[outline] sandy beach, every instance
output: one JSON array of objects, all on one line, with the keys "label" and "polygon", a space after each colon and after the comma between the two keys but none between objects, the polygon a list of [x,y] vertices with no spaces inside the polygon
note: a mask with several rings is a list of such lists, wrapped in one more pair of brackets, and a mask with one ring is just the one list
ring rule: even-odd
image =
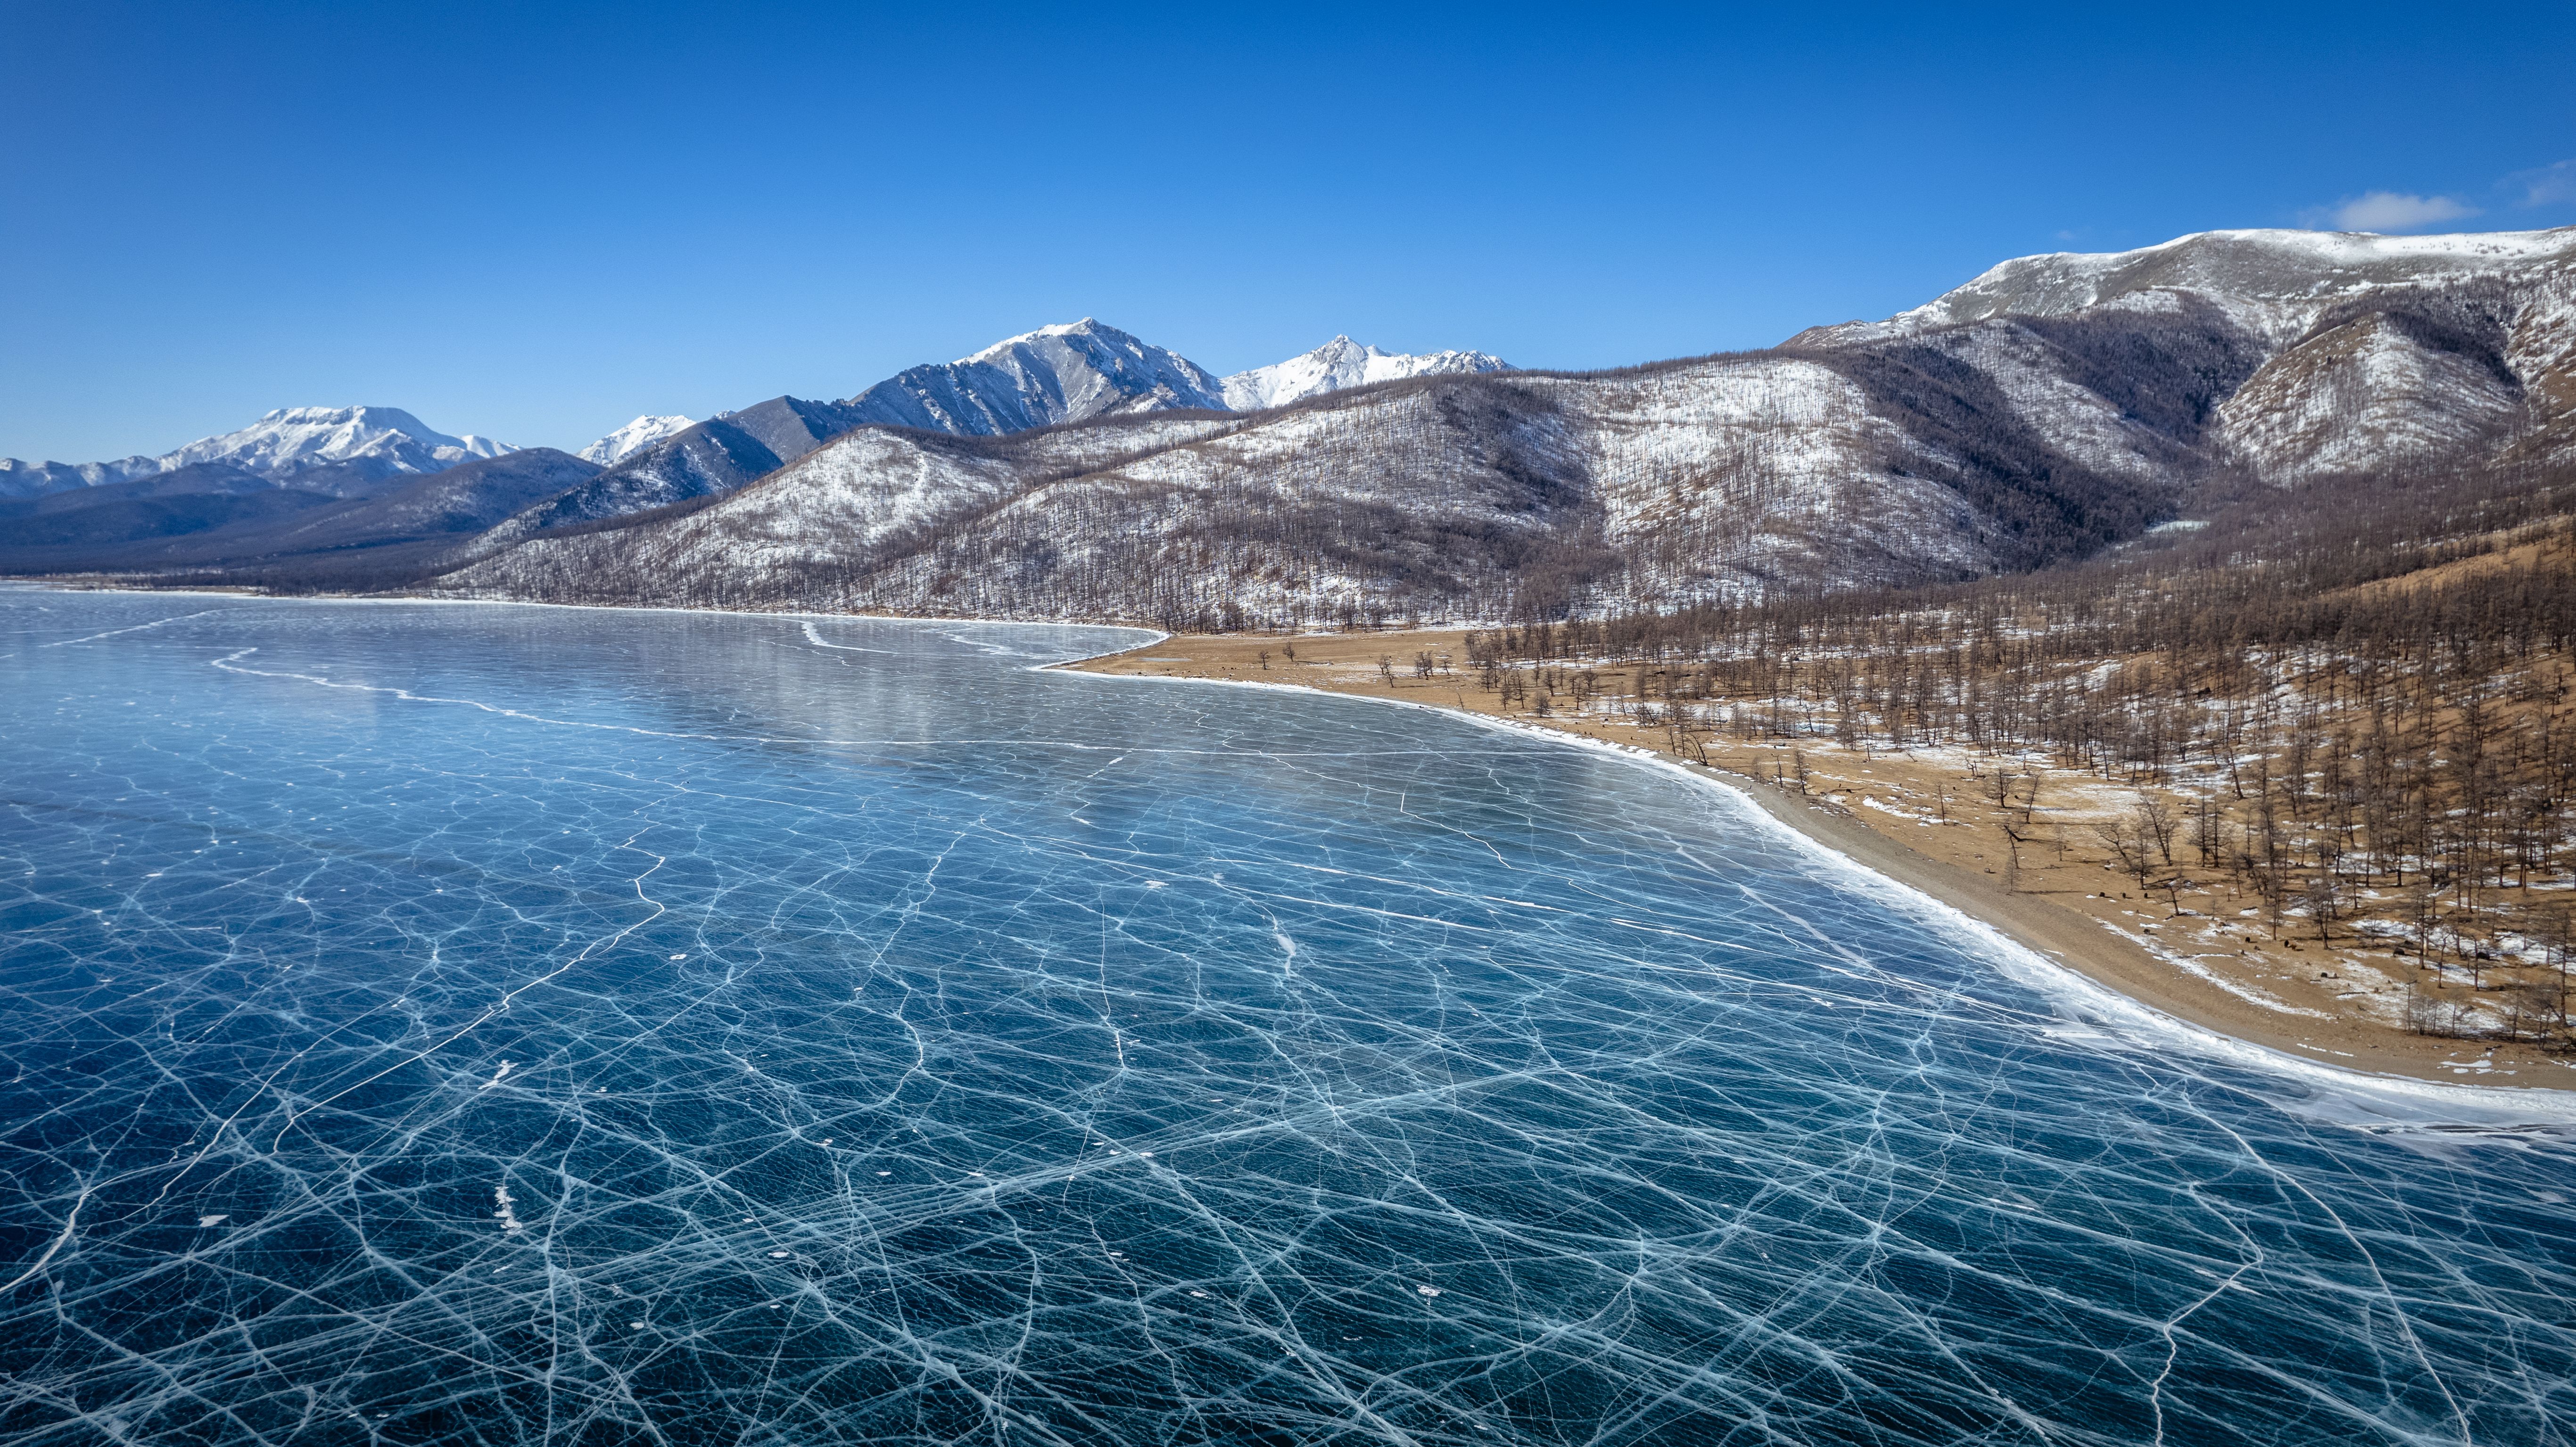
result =
[{"label": "sandy beach", "polygon": [[[2281,1054],[2360,1072],[2458,1084],[2576,1091],[2576,1061],[2526,1045],[2418,1035],[2403,1024],[2403,996],[2412,971],[2400,958],[2359,938],[2332,946],[2275,937],[2255,923],[2251,899],[2185,893],[2178,912],[2164,899],[2129,899],[2124,881],[2093,860],[2023,844],[2018,871],[2009,868],[2001,815],[1980,796],[1977,762],[1947,750],[1855,752],[1818,738],[1798,751],[1808,774],[1801,792],[1789,748],[1711,742],[1706,762],[1674,756],[1663,732],[1593,713],[1532,717],[1479,690],[1464,670],[1463,632],[1425,631],[1377,634],[1172,636],[1130,651],[1062,666],[1107,675],[1232,680],[1399,700],[1651,751],[1697,774],[1731,785],[1781,823],[1879,873],[1973,917],[2048,959],[2157,1012]],[[2048,779],[2052,808],[2080,819],[2094,780],[2072,773]],[[1453,657],[1454,671],[1416,678],[1409,662],[1420,652]]]}]

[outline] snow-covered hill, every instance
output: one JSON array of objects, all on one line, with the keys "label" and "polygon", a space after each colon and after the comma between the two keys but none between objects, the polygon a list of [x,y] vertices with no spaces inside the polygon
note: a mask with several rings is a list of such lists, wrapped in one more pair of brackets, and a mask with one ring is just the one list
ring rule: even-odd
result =
[{"label": "snow-covered hill", "polygon": [[[2099,474],[2017,432],[2035,478],[1957,459],[1956,436],[1887,416],[1871,386],[1823,362],[1754,354],[1596,378],[1512,372],[1424,377],[1243,416],[1121,418],[991,440],[861,428],[709,506],[616,529],[525,533],[442,582],[460,594],[603,602],[748,603],[986,616],[1130,618],[1194,627],[1234,618],[1310,623],[1354,617],[1506,617],[1520,610],[1690,601],[1773,586],[1952,577],[2083,554],[2168,515],[2162,481]],[[2052,531],[2017,526],[2023,513],[2069,519]]]},{"label": "snow-covered hill", "polygon": [[694,419],[679,415],[642,415],[581,449],[576,455],[605,467],[620,462],[635,453],[673,436],[695,424]]},{"label": "snow-covered hill", "polygon": [[966,435],[997,435],[1098,417],[1183,408],[1222,409],[1225,405],[1220,380],[1189,360],[1092,318],[1015,336],[955,362],[913,367],[856,395],[847,404],[861,420]]},{"label": "snow-covered hill", "polygon": [[2281,345],[2296,339],[2326,310],[2374,290],[2527,274],[2576,262],[2576,226],[2542,231],[2409,236],[2271,229],[2216,231],[2192,234],[2154,246],[2118,253],[2051,253],[2007,260],[1932,301],[1879,323],[1852,323],[1832,330],[1850,339],[1905,335],[2001,316],[2062,317],[2109,305],[2151,305],[2154,292],[2190,291],[2220,302],[2234,319]]},{"label": "snow-covered hill", "polygon": [[2122,253],[2041,255],[2007,261],[1933,301],[1878,323],[1851,323],[1802,333],[1791,345],[1846,348],[1912,343],[1955,351],[1971,339],[2035,333],[2059,322],[2120,316],[2192,329],[2254,355],[2260,365],[2218,409],[2218,443],[2227,456],[2274,482],[2289,482],[2366,468],[2420,468],[2512,450],[2541,457],[2576,452],[2576,226],[2544,231],[2401,237],[2278,230],[2218,231]]},{"label": "snow-covered hill", "polygon": [[1448,349],[1434,354],[1394,354],[1353,342],[1347,335],[1338,335],[1320,347],[1278,363],[1234,374],[1222,379],[1223,404],[1235,411],[1254,411],[1283,405],[1335,390],[1426,375],[1460,374],[1509,370],[1508,364],[1488,353]]},{"label": "snow-covered hill", "polygon": [[137,456],[99,464],[30,463],[0,458],[0,496],[31,497],[73,488],[117,483],[204,463],[235,467],[281,482],[304,470],[333,466],[381,475],[435,472],[472,459],[499,456],[512,448],[471,434],[459,438],[435,431],[399,408],[361,406],[340,408],[304,407],[273,410],[248,427],[195,441],[158,457]]}]

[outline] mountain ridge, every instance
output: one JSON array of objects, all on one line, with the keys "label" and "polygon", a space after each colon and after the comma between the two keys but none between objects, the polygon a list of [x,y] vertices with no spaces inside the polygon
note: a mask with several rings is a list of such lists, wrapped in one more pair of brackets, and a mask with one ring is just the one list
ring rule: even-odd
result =
[{"label": "mountain ridge", "polygon": [[1474,351],[1446,350],[1431,354],[1398,354],[1355,343],[1347,334],[1340,334],[1313,350],[1277,363],[1226,376],[1222,384],[1223,402],[1232,411],[1254,411],[1283,405],[1329,391],[1419,376],[1510,370],[1509,364],[1490,354]]},{"label": "mountain ridge", "polygon": [[107,463],[69,464],[0,459],[0,497],[29,497],[76,488],[102,486],[212,462],[277,480],[317,467],[355,465],[382,475],[431,473],[475,459],[499,456],[515,449],[476,435],[452,436],[432,430],[403,408],[353,406],[276,408],[242,429],[201,438],[159,456],[133,456]]},{"label": "mountain ridge", "polygon": [[1258,411],[1206,407],[1207,372],[1092,319],[1029,333],[913,376],[901,398],[979,387],[980,425],[1055,418],[1004,432],[886,422],[887,383],[842,403],[782,397],[690,426],[472,536],[443,557],[432,591],[468,597],[1138,621],[1174,628],[1407,618],[1481,620],[1677,607],[1805,590],[1908,585],[2043,568],[2093,557],[2244,489],[2303,487],[2358,470],[2438,480],[2446,470],[2576,458],[2576,229],[2495,237],[2380,239],[2212,232],[2126,253],[2017,258],[1887,321],[1807,329],[1779,347],[1590,372],[1440,369],[1369,381],[1375,360],[1479,366],[1481,353],[1398,358],[1341,338],[1266,371],[1303,394]]},{"label": "mountain ridge", "polygon": [[912,367],[860,392],[845,404],[863,421],[967,435],[998,435],[1101,416],[1174,409],[1220,409],[1224,406],[1220,380],[1184,357],[1090,318],[1012,336],[957,361]]},{"label": "mountain ridge", "polygon": [[1779,348],[1592,373],[1500,372],[1421,377],[1324,392],[1265,413],[1094,418],[1076,434],[1027,431],[971,456],[874,426],[832,441],[740,491],[688,511],[488,555],[443,584],[466,595],[731,602],[916,613],[1137,619],[1180,628],[1244,619],[1281,625],[1374,612],[1454,619],[1668,606],[1803,589],[1935,581],[2072,562],[2139,537],[2213,487],[2298,485],[2353,466],[2471,465],[2544,436],[2558,412],[2533,406],[2566,346],[2551,322],[2576,302],[2557,233],[2494,242],[2201,236],[2102,258],[2020,258],[1886,323],[1810,329]]}]

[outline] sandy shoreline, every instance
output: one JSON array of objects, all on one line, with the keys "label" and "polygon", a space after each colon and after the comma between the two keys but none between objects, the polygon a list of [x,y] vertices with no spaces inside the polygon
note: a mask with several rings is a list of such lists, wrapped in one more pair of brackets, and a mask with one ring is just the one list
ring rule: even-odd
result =
[{"label": "sandy shoreline", "polygon": [[[1408,657],[1420,638],[1385,634],[1296,638],[1171,636],[1124,651],[1057,665],[1059,669],[1107,675],[1253,683],[1378,698],[1460,713],[1474,720],[1640,750],[1740,795],[1788,828],[1865,869],[1958,911],[2045,959],[2145,1009],[2287,1058],[2347,1072],[2438,1083],[2488,1098],[2530,1094],[2576,1103],[2576,1067],[2531,1048],[2424,1036],[2314,1009],[2300,996],[2282,997],[2184,968],[2171,951],[2159,952],[2100,917],[2057,901],[2073,891],[2008,890],[1989,869],[1933,856],[1897,835],[1917,831],[1917,821],[1895,811],[1880,818],[1824,802],[1743,770],[1677,758],[1641,730],[1596,719],[1513,717],[1482,703],[1462,681],[1387,680],[1375,662],[1389,652]],[[2103,913],[2111,910],[2108,890],[2082,900]],[[1959,854],[1976,841],[1961,835],[1949,852]],[[1283,643],[1297,648],[1295,661],[1281,657]],[[1879,755],[1870,762],[1887,771],[1890,760]]]}]

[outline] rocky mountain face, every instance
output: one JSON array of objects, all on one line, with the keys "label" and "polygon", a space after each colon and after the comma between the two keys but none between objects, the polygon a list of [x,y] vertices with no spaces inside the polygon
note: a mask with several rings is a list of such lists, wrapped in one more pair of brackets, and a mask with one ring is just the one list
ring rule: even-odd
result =
[{"label": "rocky mountain face", "polygon": [[1832,347],[2019,325],[2029,320],[2197,310],[2214,315],[2259,352],[2261,367],[2221,406],[2217,440],[2226,457],[2268,480],[2291,483],[2360,468],[2421,468],[2500,449],[2538,456],[2558,455],[2576,441],[2576,227],[2549,231],[2408,237],[2289,231],[2214,231],[2123,254],[2038,256],[2006,262],[1933,302],[1880,323],[1855,323],[1803,333],[1796,343]]},{"label": "rocky mountain face", "polygon": [[1282,362],[1231,375],[1222,380],[1223,405],[1234,411],[1255,411],[1288,404],[1335,390],[1426,375],[1447,375],[1510,370],[1502,360],[1484,352],[1447,350],[1432,354],[1396,354],[1355,343],[1347,335],[1338,335],[1320,347]]},{"label": "rocky mountain face", "polygon": [[273,410],[247,428],[198,440],[158,457],[134,456],[107,463],[69,464],[0,459],[0,497],[27,498],[78,488],[109,485],[205,465],[232,468],[278,482],[326,468],[374,478],[435,472],[478,458],[496,457],[512,449],[476,435],[456,437],[435,431],[401,408],[363,406],[342,408],[301,407]]},{"label": "rocky mountain face", "polygon": [[1184,357],[1088,318],[1013,337],[956,362],[913,367],[860,393],[847,404],[861,421],[965,435],[991,436],[1095,418],[1177,409],[1222,409],[1226,405],[1219,380]]},{"label": "rocky mountain face", "polygon": [[545,530],[612,519],[686,500],[728,492],[807,454],[825,441],[861,425],[860,417],[848,405],[782,396],[687,427],[662,441],[634,450],[615,465],[512,519],[489,540],[495,546]]}]

